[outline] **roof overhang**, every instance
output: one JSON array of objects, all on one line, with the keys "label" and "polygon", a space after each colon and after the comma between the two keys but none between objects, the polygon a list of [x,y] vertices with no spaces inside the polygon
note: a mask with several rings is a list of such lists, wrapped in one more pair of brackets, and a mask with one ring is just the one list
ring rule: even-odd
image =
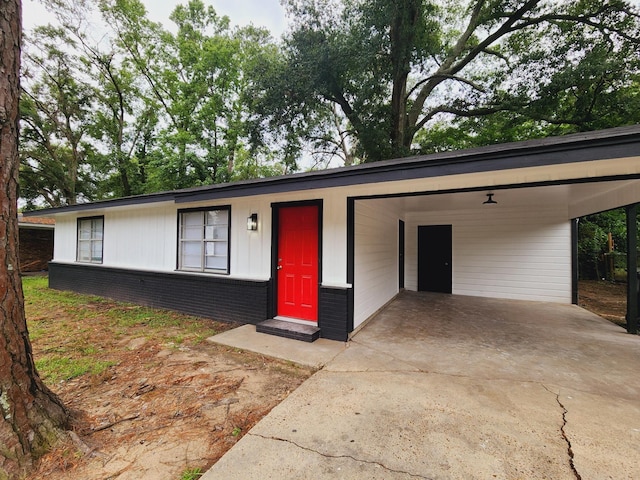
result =
[{"label": "roof overhang", "polygon": [[449,152],[384,161],[347,167],[251,180],[95,202],[36,211],[32,215],[46,216],[76,211],[144,204],[167,201],[181,203],[338,187],[371,185],[395,182],[399,194],[403,193],[400,184],[419,185],[421,180],[441,178],[445,181],[439,183],[456,185],[454,180],[474,178],[467,188],[460,184],[450,190],[494,188],[512,188],[518,185],[524,186],[617,180],[640,177],[640,125],[612,129]]}]

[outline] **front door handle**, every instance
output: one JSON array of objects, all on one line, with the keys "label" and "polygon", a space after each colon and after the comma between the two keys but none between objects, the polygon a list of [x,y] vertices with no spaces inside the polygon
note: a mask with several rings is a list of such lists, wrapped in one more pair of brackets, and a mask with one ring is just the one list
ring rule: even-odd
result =
[{"label": "front door handle", "polygon": [[278,270],[282,269],[282,267],[283,266],[279,265],[275,268]]}]

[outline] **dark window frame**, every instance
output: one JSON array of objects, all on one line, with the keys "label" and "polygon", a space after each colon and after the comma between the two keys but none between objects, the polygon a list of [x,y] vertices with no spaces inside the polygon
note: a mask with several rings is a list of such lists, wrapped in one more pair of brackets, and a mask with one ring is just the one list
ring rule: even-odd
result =
[{"label": "dark window frame", "polygon": [[[209,274],[230,275],[231,249],[231,205],[222,205],[220,206],[212,206],[193,208],[179,209],[177,213],[177,241],[176,264],[176,270],[182,272],[205,273]],[[201,244],[200,263],[200,267],[184,266],[183,246],[187,241],[195,243],[196,239],[183,239],[183,219],[186,214],[191,214],[194,213],[202,213],[202,227],[201,236],[199,240]],[[206,213],[215,211],[227,211],[227,220],[226,239],[207,238],[206,233],[207,226],[206,221]],[[221,243],[226,240],[226,264],[224,269],[220,268],[206,268],[206,261],[207,256],[213,256],[206,253],[206,243]],[[215,227],[215,225],[209,225],[209,227]]]},{"label": "dark window frame", "polygon": [[[77,217],[76,246],[76,262],[83,263],[98,264],[102,264],[104,260],[104,238],[105,228],[104,215],[99,216],[81,217]],[[90,232],[91,230],[90,238],[86,239],[80,237],[82,223],[87,221],[91,222]],[[100,238],[95,238],[93,235],[93,223],[98,220],[101,220],[101,234]],[[90,259],[84,259],[80,257],[82,249],[81,248],[81,244],[86,242],[89,246]],[[100,242],[100,254],[99,259],[93,257],[94,248],[94,244]]]}]

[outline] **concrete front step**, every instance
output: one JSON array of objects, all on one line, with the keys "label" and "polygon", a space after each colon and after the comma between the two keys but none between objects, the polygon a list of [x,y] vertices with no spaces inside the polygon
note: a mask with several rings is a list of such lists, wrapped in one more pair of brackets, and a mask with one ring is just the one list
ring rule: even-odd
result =
[{"label": "concrete front step", "polygon": [[256,327],[257,332],[308,342],[313,342],[319,338],[320,334],[320,329],[315,326],[301,324],[275,319],[269,319],[257,324]]}]

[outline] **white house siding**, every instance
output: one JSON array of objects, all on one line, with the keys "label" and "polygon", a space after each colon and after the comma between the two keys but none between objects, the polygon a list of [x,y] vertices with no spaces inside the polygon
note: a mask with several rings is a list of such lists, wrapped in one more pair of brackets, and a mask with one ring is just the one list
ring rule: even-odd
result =
[{"label": "white house siding", "polygon": [[[322,260],[322,284],[330,286],[346,286],[346,189],[324,190],[287,193],[275,195],[264,195],[231,199],[227,202],[232,209],[231,260],[231,276],[250,279],[266,280],[271,277],[272,203],[285,203],[313,200],[323,200]],[[252,213],[258,213],[258,231],[246,231],[246,219]]]},{"label": "white house siding", "polygon": [[152,205],[142,208],[122,210],[107,210],[104,215],[103,265],[112,267],[129,268],[133,265],[137,269],[156,271],[173,271],[176,267],[177,231],[176,209],[174,205]]},{"label": "white house siding", "polygon": [[354,291],[354,328],[357,327],[398,293],[398,225],[400,214],[394,203],[377,200],[355,202],[355,252]]},{"label": "white house siding", "polygon": [[[144,204],[76,212],[56,216],[54,262],[76,263],[77,218],[100,215],[104,215],[103,266],[149,271],[172,272],[176,270],[177,246],[178,210],[188,208],[212,207],[231,205],[230,274],[226,277],[254,280],[268,280],[271,275],[272,204],[312,200],[323,200],[323,226],[322,275],[324,285],[346,287],[346,253],[347,249],[346,222],[346,189],[326,190],[322,190],[222,199],[193,203],[176,204],[172,202]],[[253,213],[258,213],[258,231],[246,230],[247,217]]]},{"label": "white house siding", "polygon": [[[264,248],[271,245],[271,212],[270,206],[264,199],[245,197],[227,202],[231,207],[231,224],[232,230],[230,240],[231,258],[230,275],[236,277],[257,280],[265,280],[269,278],[271,258],[269,248]],[[247,219],[253,213],[258,213],[258,228],[255,232],[246,229]]]},{"label": "white house siding", "polygon": [[54,261],[69,262],[74,262],[76,258],[77,228],[77,218],[75,214],[61,215],[56,216],[56,223],[54,233]]},{"label": "white house siding", "polygon": [[452,225],[453,280],[452,293],[462,295],[571,303],[571,230],[566,208],[536,208],[535,204],[527,208],[504,208],[499,205],[490,205],[477,210],[462,210],[416,213],[407,214],[406,245],[406,289],[417,290],[417,227],[421,225]]}]

